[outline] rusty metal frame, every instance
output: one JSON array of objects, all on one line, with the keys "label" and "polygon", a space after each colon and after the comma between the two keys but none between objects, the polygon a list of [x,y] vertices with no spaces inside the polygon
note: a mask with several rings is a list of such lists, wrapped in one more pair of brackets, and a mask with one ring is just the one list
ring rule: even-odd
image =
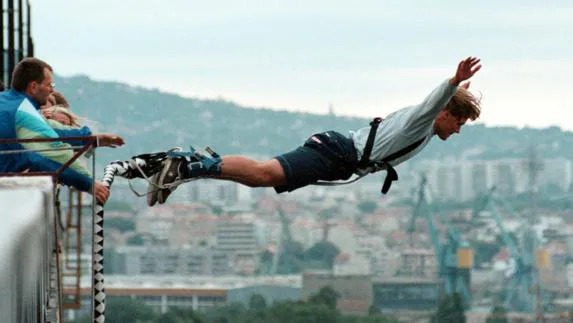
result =
[{"label": "rusty metal frame", "polygon": [[[0,176],[51,176],[56,183],[57,177],[75,161],[89,149],[97,146],[97,136],[87,136],[85,137],[71,137],[45,138],[23,139],[0,139],[0,144],[30,143],[35,142],[52,142],[83,141],[86,143],[77,151],[75,151],[71,158],[57,170],[54,172],[28,172],[24,173],[20,172],[12,172],[0,173]],[[31,150],[21,149],[22,150],[4,152],[0,151],[0,153],[6,154],[24,151],[29,151]],[[72,149],[75,147],[71,147],[68,149]]]}]

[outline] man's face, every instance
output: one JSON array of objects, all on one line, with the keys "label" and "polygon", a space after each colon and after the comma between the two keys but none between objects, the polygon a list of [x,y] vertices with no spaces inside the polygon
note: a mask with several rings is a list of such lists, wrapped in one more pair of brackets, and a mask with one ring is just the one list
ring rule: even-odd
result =
[{"label": "man's face", "polygon": [[449,112],[450,111],[442,110],[436,119],[435,126],[436,133],[440,139],[444,140],[444,141],[448,139],[450,135],[460,132],[462,126],[467,122],[467,118],[462,118],[456,117]]},{"label": "man's face", "polygon": [[46,104],[50,95],[54,89],[54,82],[52,72],[48,68],[44,68],[44,81],[40,82],[33,81],[30,85],[29,90],[27,94],[33,98],[42,106]]}]

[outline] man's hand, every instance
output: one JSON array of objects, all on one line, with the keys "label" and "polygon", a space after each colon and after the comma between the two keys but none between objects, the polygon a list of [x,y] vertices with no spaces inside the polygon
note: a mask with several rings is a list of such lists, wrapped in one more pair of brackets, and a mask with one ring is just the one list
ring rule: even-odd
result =
[{"label": "man's hand", "polygon": [[107,134],[103,133],[105,134],[96,134],[98,141],[98,146],[101,147],[108,147],[115,148],[121,146],[125,143],[122,137],[118,136],[114,134]]},{"label": "man's hand", "polygon": [[455,76],[450,80],[450,84],[458,86],[462,82],[472,77],[475,73],[481,69],[480,60],[479,58],[472,57],[468,57],[459,63]]},{"label": "man's hand", "polygon": [[108,188],[102,183],[99,181],[95,181],[95,197],[98,204],[103,205],[104,205],[109,197],[110,193]]}]

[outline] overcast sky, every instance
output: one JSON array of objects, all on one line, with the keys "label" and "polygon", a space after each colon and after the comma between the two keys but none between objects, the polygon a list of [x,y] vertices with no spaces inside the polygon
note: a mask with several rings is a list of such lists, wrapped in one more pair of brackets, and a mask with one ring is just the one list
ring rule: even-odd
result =
[{"label": "overcast sky", "polygon": [[386,115],[396,109],[418,102],[444,79],[452,76],[460,59],[469,56],[480,56],[484,66],[472,83],[472,89],[483,96],[483,112],[481,121],[489,125],[506,125],[544,127],[555,125],[573,131],[573,1],[523,1],[503,0],[462,1],[356,0],[350,1],[322,0],[289,1],[219,0],[200,1],[190,0],[33,0],[33,34],[37,56],[51,63],[58,74],[65,76],[84,74],[98,80],[112,80],[177,93],[187,97],[204,98],[222,97],[247,106],[258,106],[326,114],[331,103],[337,114],[369,117]]}]

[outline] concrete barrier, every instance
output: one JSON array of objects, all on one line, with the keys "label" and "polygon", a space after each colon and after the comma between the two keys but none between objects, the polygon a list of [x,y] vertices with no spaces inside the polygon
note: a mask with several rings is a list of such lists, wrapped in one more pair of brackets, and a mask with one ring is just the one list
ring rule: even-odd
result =
[{"label": "concrete barrier", "polygon": [[0,318],[0,322],[56,322],[58,298],[58,289],[55,257],[56,239],[55,230],[53,184],[50,176],[24,177],[0,177]]}]

